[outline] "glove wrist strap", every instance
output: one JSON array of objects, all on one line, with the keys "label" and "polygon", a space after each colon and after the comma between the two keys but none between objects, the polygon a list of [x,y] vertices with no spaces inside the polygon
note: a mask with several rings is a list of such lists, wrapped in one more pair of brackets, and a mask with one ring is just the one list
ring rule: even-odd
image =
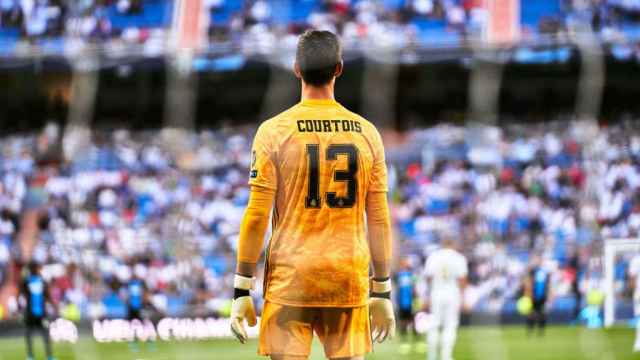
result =
[{"label": "glove wrist strap", "polygon": [[390,299],[391,291],[391,281],[388,277],[384,279],[371,279],[371,288],[370,297]]},{"label": "glove wrist strap", "polygon": [[253,289],[254,278],[252,277],[247,277],[242,275],[236,274],[235,274],[234,278],[234,282],[233,285],[235,289],[239,289],[246,290],[248,291]]},{"label": "glove wrist strap", "polygon": [[234,293],[233,298],[234,300],[245,296],[250,296],[250,291],[245,289],[242,289],[234,288]]},{"label": "glove wrist strap", "polygon": [[234,300],[240,297],[246,296],[250,296],[250,292],[253,288],[254,278],[250,277],[242,276],[244,275],[235,274],[234,279],[234,297],[233,295]]}]

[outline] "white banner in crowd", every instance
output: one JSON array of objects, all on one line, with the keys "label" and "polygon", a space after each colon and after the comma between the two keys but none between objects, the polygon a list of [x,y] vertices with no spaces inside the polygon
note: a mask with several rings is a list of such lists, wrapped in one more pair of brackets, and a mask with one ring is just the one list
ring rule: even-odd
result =
[{"label": "white banner in crowd", "polygon": [[[95,320],[92,325],[92,337],[98,342],[154,341],[158,340],[165,341],[206,340],[232,337],[228,318],[163,318],[155,325],[149,320],[140,321],[136,320],[130,321],[121,319],[103,320]],[[65,342],[76,343],[78,339],[78,330],[75,324],[68,320],[60,318],[51,323],[49,330],[53,342]],[[416,313],[415,320],[416,331],[420,334],[426,333],[430,319],[430,315],[424,312]],[[257,338],[259,326],[247,327],[247,333],[250,338]]]}]

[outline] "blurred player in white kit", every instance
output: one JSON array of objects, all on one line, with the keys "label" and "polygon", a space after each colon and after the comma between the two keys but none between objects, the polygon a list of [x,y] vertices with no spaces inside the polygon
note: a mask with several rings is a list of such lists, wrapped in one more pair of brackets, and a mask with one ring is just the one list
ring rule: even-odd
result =
[{"label": "blurred player in white kit", "polygon": [[456,244],[451,238],[445,238],[442,242],[442,248],[435,251],[428,257],[425,267],[425,275],[429,284],[429,298],[432,321],[428,331],[427,339],[428,343],[428,360],[438,360],[438,349],[440,349],[440,360],[452,360],[453,349],[455,344],[461,311],[463,304],[468,271],[466,258],[456,250]]},{"label": "blurred player in white kit", "polygon": [[634,352],[640,352],[640,255],[636,255],[630,262],[629,271],[629,276],[630,286],[633,291],[634,315],[636,318],[636,337],[633,349]]}]

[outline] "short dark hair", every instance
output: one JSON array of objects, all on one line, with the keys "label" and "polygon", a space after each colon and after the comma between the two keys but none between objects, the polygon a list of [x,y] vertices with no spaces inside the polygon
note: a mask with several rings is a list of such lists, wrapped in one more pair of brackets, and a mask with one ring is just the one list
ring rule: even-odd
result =
[{"label": "short dark hair", "polygon": [[336,67],[342,60],[342,52],[340,43],[338,37],[330,31],[308,30],[300,36],[297,47],[296,56],[296,62],[298,63],[302,77],[305,83],[312,85],[319,86],[329,83],[335,75]]},{"label": "short dark hair", "polygon": [[34,275],[39,274],[41,268],[39,263],[33,260],[28,263],[28,268],[31,275]]}]

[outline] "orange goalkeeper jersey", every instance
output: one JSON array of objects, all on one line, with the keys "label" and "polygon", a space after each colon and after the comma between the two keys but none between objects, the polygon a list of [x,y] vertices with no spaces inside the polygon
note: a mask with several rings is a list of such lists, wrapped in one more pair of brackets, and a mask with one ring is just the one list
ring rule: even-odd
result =
[{"label": "orange goalkeeper jersey", "polygon": [[288,110],[265,122],[260,126],[254,139],[249,185],[268,188],[277,191],[272,218],[272,234],[267,250],[264,286],[266,300],[283,305],[318,307],[349,307],[365,305],[368,297],[368,282],[370,257],[365,226],[365,203],[368,192],[387,192],[387,175],[383,145],[377,129],[362,117],[349,111],[333,100],[304,100]]}]

